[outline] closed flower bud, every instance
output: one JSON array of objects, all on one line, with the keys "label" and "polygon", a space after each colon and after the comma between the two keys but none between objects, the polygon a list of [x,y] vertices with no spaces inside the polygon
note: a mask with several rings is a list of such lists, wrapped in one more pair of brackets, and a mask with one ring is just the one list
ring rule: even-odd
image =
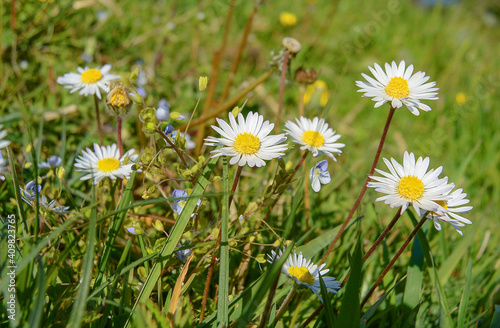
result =
[{"label": "closed flower bud", "polygon": [[133,103],[130,98],[129,94],[130,90],[121,83],[115,82],[110,85],[110,91],[107,96],[106,101],[108,108],[115,117],[125,117],[128,113]]},{"label": "closed flower bud", "polygon": [[199,89],[201,92],[205,90],[207,86],[208,81],[208,77],[206,76],[201,76],[199,79]]}]

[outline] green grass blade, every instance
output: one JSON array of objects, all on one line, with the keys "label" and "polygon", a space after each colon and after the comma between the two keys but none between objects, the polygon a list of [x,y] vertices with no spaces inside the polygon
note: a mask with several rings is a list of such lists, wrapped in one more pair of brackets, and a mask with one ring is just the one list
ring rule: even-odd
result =
[{"label": "green grass blade", "polygon": [[398,286],[403,282],[406,277],[406,276],[399,281],[387,292],[372,306],[370,307],[366,313],[362,316],[361,321],[360,328],[365,328],[369,320],[382,303],[383,303],[389,294]]},{"label": "green grass blade", "polygon": [[201,197],[209,181],[210,176],[219,157],[217,157],[210,159],[202,174],[198,179],[196,185],[186,203],[183,210],[177,219],[168,238],[157,259],[157,260],[149,274],[128,318],[125,326],[127,327],[131,324],[131,320],[134,312],[137,308],[138,304],[146,301],[153,290],[167,260],[171,255],[176,247],[191,217],[191,215],[195,209],[198,201]]},{"label": "green grass blade", "polygon": [[34,305],[30,310],[29,323],[29,327],[34,328],[39,327],[43,312],[45,301],[45,296],[46,284],[45,273],[42,262],[40,257],[37,258],[38,268],[37,282],[38,284],[38,291]]},{"label": "green grass blade", "polygon": [[496,304],[495,306],[495,310],[491,323],[490,328],[500,328],[500,305]]},{"label": "green grass blade", "polygon": [[466,281],[464,291],[461,299],[458,314],[457,328],[462,328],[466,327],[467,317],[467,310],[469,302],[470,296],[470,292],[472,281],[472,259],[469,259],[467,266],[466,277]]},{"label": "green grass blade", "polygon": [[109,233],[106,239],[106,243],[103,250],[102,256],[99,263],[98,272],[95,284],[95,286],[99,286],[104,275],[105,270],[109,265],[109,257],[116,238],[120,231],[124,220],[126,215],[126,211],[120,211],[120,209],[129,205],[132,197],[132,191],[136,173],[136,171],[133,171],[129,180],[126,188],[119,203],[117,208],[118,212],[113,220]]},{"label": "green grass blade", "polygon": [[423,278],[424,257],[422,247],[418,235],[414,239],[412,247],[412,251],[410,261],[407,268],[407,275],[403,299],[402,319],[404,320],[413,309],[419,304],[421,295]]},{"label": "green grass blade", "polygon": [[318,273],[319,277],[321,291],[321,295],[323,300],[323,311],[325,314],[326,319],[326,323],[328,327],[332,327],[334,326],[334,322],[335,320],[333,307],[330,298],[329,293],[326,288],[326,286],[320,273]]},{"label": "green grass blade", "polygon": [[474,241],[475,234],[471,231],[465,235],[458,244],[454,246],[453,251],[447,258],[445,262],[441,266],[438,271],[438,275],[440,278],[442,284],[446,284],[449,278],[457,268],[458,264],[467,253],[467,251],[470,247]]},{"label": "green grass blade", "polygon": [[360,326],[360,293],[362,281],[362,255],[360,238],[359,237],[352,257],[349,253],[349,259],[351,270],[351,275],[346,285],[344,295],[343,293],[341,307],[334,327],[339,328],[350,327],[355,328]]},{"label": "green grass blade", "polygon": [[[90,282],[92,278],[92,271],[94,259],[94,246],[96,238],[97,207],[92,207],[88,232],[88,238],[86,252],[83,262],[79,288],[70,316],[68,326],[71,327],[80,327],[82,323],[82,319],[86,308],[88,295],[90,287]],[[94,186],[93,191],[93,203],[96,199],[96,191]]]},{"label": "green grass blade", "polygon": [[224,191],[222,205],[221,239],[220,250],[219,288],[218,305],[217,317],[218,325],[222,327],[227,327],[229,323],[228,308],[228,298],[229,294],[228,290],[229,286],[229,254],[228,235],[229,215],[228,211],[229,195],[229,179],[227,157],[223,156],[223,189]]},{"label": "green grass blade", "polygon": [[252,294],[252,298],[245,302],[243,306],[243,312],[237,323],[236,327],[241,328],[247,327],[253,318],[259,305],[264,298],[266,294],[269,290],[277,277],[281,272],[282,267],[289,255],[294,245],[292,242],[286,249],[278,260],[274,261],[272,265],[267,269],[264,275],[264,278],[258,287],[255,294]]}]

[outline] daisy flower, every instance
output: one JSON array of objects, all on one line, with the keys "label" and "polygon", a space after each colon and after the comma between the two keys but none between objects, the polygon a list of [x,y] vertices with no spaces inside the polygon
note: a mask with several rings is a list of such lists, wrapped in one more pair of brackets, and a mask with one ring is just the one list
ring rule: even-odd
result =
[{"label": "daisy flower", "polygon": [[217,121],[220,127],[212,126],[212,128],[222,136],[221,138],[209,137],[205,139],[205,145],[210,146],[225,146],[212,151],[212,157],[216,157],[224,155],[232,157],[229,162],[232,165],[237,164],[240,166],[247,164],[251,167],[255,166],[260,167],[266,165],[265,161],[282,156],[287,149],[287,145],[282,143],[286,140],[285,134],[273,135],[269,135],[275,124],[264,121],[263,116],[257,113],[249,112],[245,120],[241,113],[238,114],[238,123],[231,112],[229,116],[230,125],[217,117]]},{"label": "daisy flower", "polygon": [[435,201],[440,205],[447,210],[447,212],[441,213],[430,212],[426,218],[433,220],[435,228],[439,231],[441,230],[441,222],[445,222],[449,223],[456,229],[459,234],[463,235],[463,234],[460,228],[467,224],[471,224],[473,222],[456,213],[467,213],[474,207],[470,206],[462,206],[469,203],[469,199],[466,199],[467,195],[466,193],[463,193],[463,189],[460,188],[451,193],[449,191],[444,194],[451,196],[451,198],[445,201]]},{"label": "daisy flower", "polygon": [[311,182],[312,188],[315,192],[319,192],[321,189],[321,185],[330,183],[331,180],[329,172],[327,170],[328,166],[328,162],[327,160],[323,160],[319,162],[310,170],[309,178]]},{"label": "daisy flower", "polygon": [[318,154],[323,153],[335,161],[337,160],[332,153],[340,154],[343,152],[339,149],[344,147],[346,144],[336,142],[341,136],[331,129],[324,119],[316,117],[312,120],[301,116],[298,120],[296,117],[296,124],[289,120],[285,125],[285,130],[292,138],[294,142],[301,145],[300,150],[310,150],[315,158]]},{"label": "daisy flower", "polygon": [[100,100],[101,98],[100,89],[106,93],[110,92],[107,84],[111,81],[122,78],[118,75],[108,73],[111,69],[111,64],[107,64],[99,68],[91,68],[85,67],[83,70],[81,67],[77,67],[78,73],[69,73],[57,78],[57,83],[64,85],[65,88],[71,89],[70,93],[80,91],[79,94],[86,96],[95,94]]},{"label": "daisy flower", "polygon": [[[301,252],[298,255],[294,250],[292,255],[290,254],[281,269],[282,272],[292,279],[293,279],[296,284],[309,288],[321,299],[320,295],[321,291],[319,276],[320,273],[327,290],[332,293],[337,294],[337,290],[340,289],[340,283],[333,277],[328,277],[324,276],[331,270],[328,269],[322,270],[326,264],[323,264],[319,266],[315,265],[312,261],[304,258]],[[283,255],[283,250],[281,250],[277,253],[273,250],[271,254],[267,254],[269,263],[272,263],[278,259]]]},{"label": "daisy flower", "polygon": [[[99,183],[103,178],[108,177],[113,180],[117,178],[123,179],[124,178],[128,179],[132,172],[132,168],[139,155],[134,153],[134,149],[128,150],[120,159],[119,151],[115,143],[110,146],[100,146],[96,143],[94,143],[94,151],[87,148],[81,152],[84,154],[77,158],[75,163],[76,171],[89,173],[79,179],[82,180],[94,179],[93,185]],[[125,161],[128,158],[129,160],[126,164]]]},{"label": "daisy flower", "polygon": [[406,151],[404,155],[403,165],[401,165],[392,157],[390,161],[384,158],[384,161],[391,173],[388,173],[378,169],[375,170],[385,177],[371,176],[370,178],[378,182],[369,182],[368,187],[376,188],[376,191],[387,194],[387,195],[377,198],[376,201],[382,201],[394,208],[401,207],[401,213],[403,213],[411,203],[419,216],[428,211],[439,213],[447,212],[437,201],[446,201],[452,198],[446,194],[454,187],[454,183],[448,184],[448,178],[439,179],[438,176],[441,174],[443,167],[427,171],[429,166],[430,161],[429,157],[423,158],[419,157],[416,163],[414,154]]},{"label": "daisy flower", "polygon": [[3,126],[3,125],[0,124],[0,149],[4,148],[10,145],[11,141],[7,140],[1,140],[7,136],[7,132],[6,130],[2,130]]},{"label": "daisy flower", "polygon": [[414,69],[412,64],[405,69],[405,61],[400,62],[399,67],[393,60],[392,65],[385,63],[385,73],[379,65],[375,63],[374,68],[368,67],[375,79],[363,73],[362,76],[369,82],[360,81],[356,81],[356,85],[360,88],[357,92],[364,92],[364,97],[372,97],[372,100],[376,102],[375,107],[376,108],[387,102],[391,102],[392,108],[399,108],[404,105],[416,116],[420,115],[419,110],[430,111],[430,107],[420,102],[420,100],[434,100],[438,99],[436,91],[440,89],[434,87],[437,82],[432,82],[426,83],[430,77],[425,75],[425,72],[419,71],[412,75]]}]

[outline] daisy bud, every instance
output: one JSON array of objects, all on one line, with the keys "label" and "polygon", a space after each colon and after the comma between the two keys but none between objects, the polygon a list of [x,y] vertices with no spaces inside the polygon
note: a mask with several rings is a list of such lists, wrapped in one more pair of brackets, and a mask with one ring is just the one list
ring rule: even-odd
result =
[{"label": "daisy bud", "polygon": [[111,114],[117,117],[123,117],[127,115],[133,103],[132,102],[129,95],[130,90],[121,83],[115,82],[110,85],[110,91],[106,98],[106,103],[108,107],[111,111]]}]

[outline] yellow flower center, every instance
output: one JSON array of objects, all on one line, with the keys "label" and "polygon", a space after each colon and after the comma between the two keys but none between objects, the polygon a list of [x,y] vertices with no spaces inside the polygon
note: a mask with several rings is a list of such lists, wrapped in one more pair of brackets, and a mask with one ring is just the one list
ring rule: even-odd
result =
[{"label": "yellow flower center", "polygon": [[315,147],[319,147],[323,145],[325,141],[324,137],[318,132],[316,131],[308,130],[303,133],[302,138],[302,139],[307,145]]},{"label": "yellow flower center", "polygon": [[401,77],[393,77],[389,82],[385,89],[386,93],[390,96],[399,99],[408,97],[409,93],[409,86],[407,80]]},{"label": "yellow flower center", "polygon": [[257,137],[249,133],[239,133],[235,139],[233,146],[234,150],[240,154],[250,155],[256,153],[260,148],[260,139]]},{"label": "yellow flower center", "polygon": [[124,103],[125,101],[125,96],[124,94],[119,92],[116,92],[112,94],[110,98],[110,103],[116,106],[118,106]]},{"label": "yellow flower center", "polygon": [[306,267],[297,267],[293,266],[288,269],[288,273],[293,277],[297,278],[299,281],[310,285],[314,284],[315,280],[315,278],[309,271]]},{"label": "yellow flower center", "polygon": [[[445,209],[447,209],[448,208],[447,203],[447,201],[443,200],[436,200],[438,201],[433,201],[436,203],[441,206]],[[434,212],[431,212],[431,215],[435,216],[439,216],[438,213]]]},{"label": "yellow flower center", "polygon": [[120,161],[115,158],[105,158],[103,159],[98,161],[97,166],[100,171],[105,172],[110,172],[116,170],[120,165]]},{"label": "yellow flower center", "polygon": [[421,179],[412,175],[408,175],[410,176],[405,176],[400,179],[398,186],[398,191],[401,196],[412,201],[419,199],[422,195],[424,191],[424,184]]},{"label": "yellow flower center", "polygon": [[102,77],[102,74],[99,69],[92,68],[87,70],[82,73],[81,74],[81,78],[83,83],[88,83],[86,84],[94,83],[98,82]]}]

